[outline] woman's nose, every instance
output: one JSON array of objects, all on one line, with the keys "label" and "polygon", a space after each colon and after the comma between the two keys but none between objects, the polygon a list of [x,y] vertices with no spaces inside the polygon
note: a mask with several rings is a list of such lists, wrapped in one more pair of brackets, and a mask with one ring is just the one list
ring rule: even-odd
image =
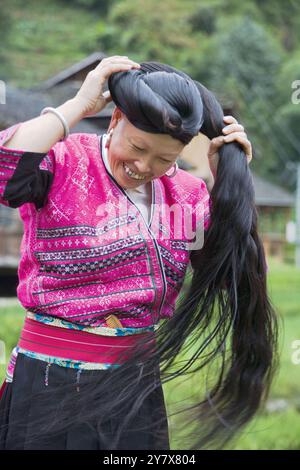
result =
[{"label": "woman's nose", "polygon": [[147,175],[153,174],[152,173],[151,165],[150,161],[146,160],[141,160],[143,161],[137,161],[135,162],[135,166],[137,170],[140,174]]}]

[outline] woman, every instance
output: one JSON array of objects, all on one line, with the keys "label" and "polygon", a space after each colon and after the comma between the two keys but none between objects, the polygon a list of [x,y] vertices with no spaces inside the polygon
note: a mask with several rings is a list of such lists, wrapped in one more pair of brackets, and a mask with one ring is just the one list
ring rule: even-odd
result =
[{"label": "woman", "polygon": [[[262,244],[257,234],[253,187],[247,164],[252,158],[251,147],[243,128],[230,116],[225,119],[221,108],[212,93],[185,74],[165,64],[146,62],[140,65],[121,55],[105,59],[88,75],[76,97],[57,108],[45,109],[40,117],[11,127],[1,133],[2,204],[19,208],[24,225],[19,274],[18,296],[27,312],[23,329],[9,365],[1,403],[2,449],[169,449],[167,416],[161,384],[178,376],[197,372],[207,364],[217,365],[211,386],[204,390],[204,399],[180,411],[181,425],[189,430],[187,448],[223,444],[248,422],[263,402],[270,384],[276,356],[276,320],[266,292],[266,268]],[[204,182],[177,167],[176,158],[200,130],[211,139],[208,155],[215,182],[210,197]],[[84,117],[97,113],[112,99],[116,105],[107,134],[68,134],[68,129]],[[187,294],[178,296],[190,261],[194,270]],[[192,358],[183,361],[185,351],[192,351]],[[106,78],[110,92],[102,93]]]}]

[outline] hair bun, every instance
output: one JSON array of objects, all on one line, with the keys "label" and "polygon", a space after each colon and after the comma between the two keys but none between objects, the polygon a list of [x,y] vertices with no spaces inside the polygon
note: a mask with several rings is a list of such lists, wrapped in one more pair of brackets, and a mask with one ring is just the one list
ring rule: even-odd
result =
[{"label": "hair bun", "polygon": [[111,74],[108,80],[108,86],[112,99],[116,105],[126,116],[131,123],[136,127],[147,132],[168,134],[186,144],[187,144],[198,134],[203,122],[203,106],[201,96],[193,80],[186,74],[168,65],[157,62],[142,62],[139,70],[134,69],[124,72],[118,72]]}]

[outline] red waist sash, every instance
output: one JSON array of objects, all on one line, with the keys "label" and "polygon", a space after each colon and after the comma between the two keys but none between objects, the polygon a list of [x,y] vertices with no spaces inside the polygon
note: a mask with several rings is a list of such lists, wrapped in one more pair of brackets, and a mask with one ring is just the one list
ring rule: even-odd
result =
[{"label": "red waist sash", "polygon": [[66,359],[89,362],[115,364],[122,363],[130,357],[130,351],[135,345],[137,341],[143,341],[155,345],[155,337],[153,332],[148,332],[139,334],[123,336],[106,336],[73,329],[67,329],[36,321],[26,317],[18,344],[19,347],[35,353]]}]

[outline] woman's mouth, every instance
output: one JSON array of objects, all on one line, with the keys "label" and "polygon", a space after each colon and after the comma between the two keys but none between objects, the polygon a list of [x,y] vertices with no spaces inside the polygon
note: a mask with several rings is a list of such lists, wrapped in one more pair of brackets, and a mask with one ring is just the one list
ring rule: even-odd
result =
[{"label": "woman's mouth", "polygon": [[131,179],[138,180],[144,180],[147,178],[144,176],[142,176],[135,173],[123,162],[123,166],[127,176],[131,178]]}]

